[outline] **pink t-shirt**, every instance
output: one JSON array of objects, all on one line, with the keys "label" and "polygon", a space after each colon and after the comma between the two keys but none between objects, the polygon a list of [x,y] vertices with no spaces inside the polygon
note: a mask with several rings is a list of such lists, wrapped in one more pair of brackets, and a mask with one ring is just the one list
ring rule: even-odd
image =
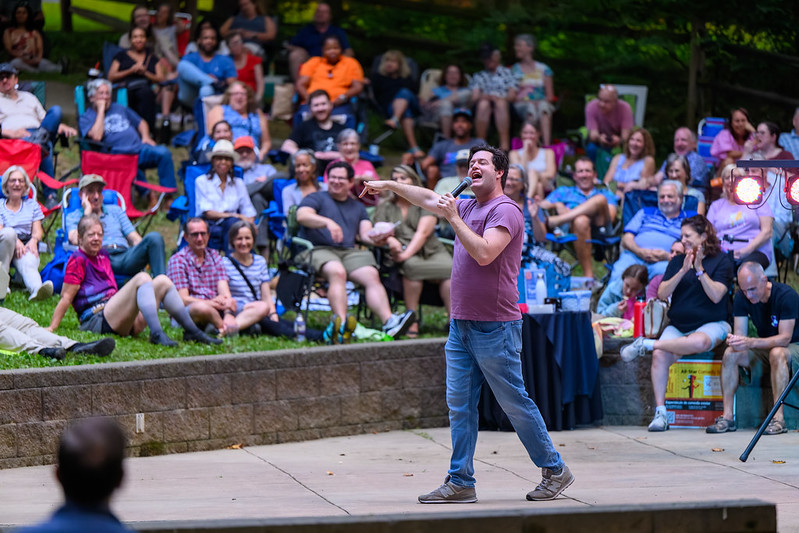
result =
[{"label": "pink t-shirt", "polygon": [[634,125],[633,115],[630,105],[626,102],[620,99],[617,101],[617,105],[607,114],[603,114],[599,108],[599,99],[594,99],[587,104],[585,108],[585,120],[586,128],[590,131],[595,130],[602,134],[609,136],[615,135],[620,136],[622,131],[631,129]]},{"label": "pink t-shirt", "polygon": [[518,299],[517,279],[520,270],[521,254],[524,232],[524,220],[521,210],[516,203],[504,194],[482,204],[473,199],[457,201],[458,213],[467,225],[478,235],[482,236],[487,229],[495,227],[504,227],[511,234],[511,239],[507,246],[491,264],[482,267],[470,256],[457,237],[455,241],[451,282],[451,316],[456,319],[480,321],[506,321],[519,320],[521,316],[517,303]]},{"label": "pink t-shirt", "polygon": [[[765,203],[753,209],[749,206],[730,203],[726,198],[720,198],[711,204],[708,210],[707,219],[714,227],[721,243],[722,251],[737,250],[747,246],[750,241],[760,233],[760,217],[773,217],[773,213],[769,205]],[[772,249],[770,240],[757,249],[767,256],[770,262],[772,258]],[[722,239],[726,233],[738,239],[744,239],[744,242],[738,242],[730,243]]]},{"label": "pink t-shirt", "polygon": [[[729,130],[725,128],[720,131],[713,140],[710,151],[711,155],[719,159],[724,159],[729,151],[735,151],[744,152],[745,148],[744,143],[739,144]],[[752,138],[751,133],[746,140]]]}]

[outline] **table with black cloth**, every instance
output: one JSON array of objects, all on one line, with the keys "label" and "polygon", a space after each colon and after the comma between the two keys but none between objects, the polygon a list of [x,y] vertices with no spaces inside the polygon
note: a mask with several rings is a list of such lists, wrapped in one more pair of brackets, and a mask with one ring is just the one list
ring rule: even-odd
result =
[{"label": "table with black cloth", "polygon": [[[523,314],[521,364],[525,385],[528,393],[538,407],[549,430],[573,429],[577,426],[593,424],[602,419],[603,414],[598,372],[598,364],[591,325],[591,312],[560,312],[549,314]],[[488,384],[484,382],[479,406],[481,430],[514,431],[511,423],[497,402]]]}]

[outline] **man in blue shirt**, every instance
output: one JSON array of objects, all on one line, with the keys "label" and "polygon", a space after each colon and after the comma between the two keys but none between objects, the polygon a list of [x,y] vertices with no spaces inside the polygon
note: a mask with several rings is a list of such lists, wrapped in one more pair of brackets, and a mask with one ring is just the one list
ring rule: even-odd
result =
[{"label": "man in blue shirt", "polygon": [[100,175],[90,174],[82,177],[79,183],[79,193],[81,201],[81,208],[70,212],[66,218],[66,230],[70,244],[78,244],[77,226],[82,216],[93,213],[98,215],[103,226],[103,247],[109,254],[112,270],[119,275],[132,276],[142,271],[149,263],[152,277],[166,273],[165,246],[163,238],[159,233],[151,232],[143,238],[136,231],[123,209],[116,205],[103,205],[103,189],[106,183]]},{"label": "man in blue shirt", "polygon": [[322,55],[322,46],[326,37],[332,35],[338,37],[341,43],[344,54],[354,58],[354,53],[349,43],[345,32],[339,27],[331,24],[332,15],[330,6],[326,3],[319,3],[314,14],[312,23],[301,28],[298,32],[289,42],[289,60],[290,72],[292,80],[297,79],[300,66],[311,57]]},{"label": "man in blue shirt", "polygon": [[624,234],[621,241],[623,250],[613,266],[610,279],[611,282],[620,278],[625,269],[634,264],[641,264],[647,267],[649,279],[664,273],[669,260],[671,245],[682,236],[680,232],[682,220],[688,216],[697,213],[682,211],[683,188],[681,183],[671,180],[663,180],[658,189],[658,207],[644,207],[635,214],[624,229]]},{"label": "man in blue shirt", "polygon": [[190,53],[183,57],[178,64],[178,99],[187,106],[192,107],[197,97],[204,97],[224,92],[225,88],[237,78],[237,71],[233,60],[229,57],[217,53],[219,45],[219,35],[217,29],[213,27],[206,27],[201,32],[197,41],[198,51]]},{"label": "man in blue shirt", "polygon": [[26,533],[73,532],[81,531],[97,533],[126,533],[130,532],[110,510],[109,503],[112,494],[121,484],[124,474],[123,462],[126,442],[124,434],[116,422],[108,418],[91,418],[78,421],[67,428],[62,435],[59,443],[56,476],[64,492],[65,502],[48,520],[38,525],[19,530]]},{"label": "man in blue shirt", "polygon": [[147,181],[143,171],[150,168],[157,168],[160,186],[176,188],[174,166],[171,153],[165,145],[157,145],[151,137],[148,124],[132,110],[111,101],[111,83],[103,78],[88,82],[87,91],[91,105],[79,118],[79,128],[82,135],[109,147],[112,153],[138,154],[139,181]]},{"label": "man in blue shirt", "polygon": [[540,208],[556,210],[556,214],[549,217],[547,225],[550,230],[563,225],[570,226],[571,231],[577,236],[574,246],[578,261],[582,267],[584,276],[593,278],[592,250],[590,242],[592,227],[604,228],[613,223],[617,213],[617,201],[615,196],[609,189],[598,189],[594,187],[597,176],[593,162],[586,156],[576,159],[574,175],[575,186],[560,186],[546,197],[540,204]]}]

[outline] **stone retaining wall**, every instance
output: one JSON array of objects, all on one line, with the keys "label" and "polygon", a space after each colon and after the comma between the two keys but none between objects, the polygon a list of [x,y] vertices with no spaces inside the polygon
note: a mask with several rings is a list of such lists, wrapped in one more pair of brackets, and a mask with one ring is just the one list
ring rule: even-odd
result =
[{"label": "stone retaining wall", "polygon": [[[0,469],[51,463],[59,435],[72,419],[91,416],[110,416],[116,418],[129,434],[132,456],[218,449],[236,444],[257,445],[408,428],[448,425],[445,391],[444,339],[406,341],[242,354],[0,372]],[[144,432],[136,433],[137,413],[144,416]]]}]

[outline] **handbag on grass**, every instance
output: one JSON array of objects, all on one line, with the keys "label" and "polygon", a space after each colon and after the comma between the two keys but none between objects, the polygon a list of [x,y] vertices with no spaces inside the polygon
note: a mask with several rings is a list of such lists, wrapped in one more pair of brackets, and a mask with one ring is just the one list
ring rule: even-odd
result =
[{"label": "handbag on grass", "polygon": [[643,311],[643,335],[647,338],[659,338],[662,332],[668,324],[667,310],[669,306],[668,302],[657,299],[650,299],[646,304]]}]

